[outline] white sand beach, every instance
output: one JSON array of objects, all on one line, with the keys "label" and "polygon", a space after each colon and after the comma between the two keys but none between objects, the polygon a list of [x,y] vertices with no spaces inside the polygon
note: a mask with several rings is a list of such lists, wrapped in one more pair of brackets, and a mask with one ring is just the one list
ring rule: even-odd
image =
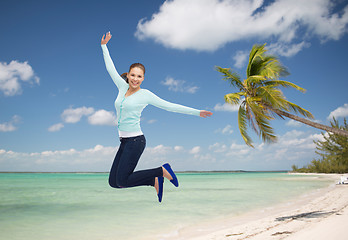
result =
[{"label": "white sand beach", "polygon": [[332,179],[332,185],[330,187],[313,192],[284,204],[246,214],[238,217],[226,217],[225,219],[213,222],[208,221],[185,229],[181,229],[173,238],[167,237],[164,239],[174,239],[178,240],[182,239],[199,240],[244,240],[242,239],[255,240],[281,239],[298,240],[309,239],[324,240],[332,239],[339,240],[343,240],[348,239],[348,185],[335,185],[340,178],[341,174],[310,174],[314,177],[326,177]]}]

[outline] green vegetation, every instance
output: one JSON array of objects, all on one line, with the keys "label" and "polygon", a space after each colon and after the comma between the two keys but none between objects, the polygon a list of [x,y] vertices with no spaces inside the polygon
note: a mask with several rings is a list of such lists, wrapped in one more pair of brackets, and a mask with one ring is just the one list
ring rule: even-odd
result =
[{"label": "green vegetation", "polygon": [[[247,132],[247,124],[251,127],[257,135],[261,137],[264,142],[275,142],[277,138],[270,123],[275,117],[286,117],[320,129],[344,135],[348,138],[348,131],[345,131],[327,126],[308,120],[308,118],[313,118],[312,114],[308,111],[293,103],[287,100],[285,96],[278,87],[290,87],[305,93],[304,89],[290,82],[278,79],[289,75],[288,71],[279,61],[277,57],[266,53],[265,45],[254,45],[250,53],[246,74],[246,79],[242,81],[239,75],[228,68],[222,68],[217,66],[216,70],[222,73],[223,79],[229,81],[232,86],[237,88],[239,92],[227,94],[224,98],[227,103],[239,106],[238,119],[239,130],[246,144],[253,147],[252,141]],[[302,115],[306,118],[298,117],[298,116],[290,113],[290,112]]]},{"label": "green vegetation", "polygon": [[[332,133],[322,133],[324,140],[322,141],[318,140],[313,142],[317,145],[316,147],[317,151],[315,152],[322,158],[317,160],[312,160],[310,164],[301,168],[299,168],[293,164],[292,169],[295,172],[301,172],[332,173],[348,173],[348,137]],[[346,119],[344,119],[344,125],[340,126],[337,120],[334,118],[331,122],[331,126],[339,129],[348,130],[348,125]]]}]

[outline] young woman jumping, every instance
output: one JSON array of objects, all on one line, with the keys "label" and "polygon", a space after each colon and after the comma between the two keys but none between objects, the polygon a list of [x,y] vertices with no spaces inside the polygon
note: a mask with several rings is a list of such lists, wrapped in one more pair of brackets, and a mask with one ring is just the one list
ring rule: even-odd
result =
[{"label": "young woman jumping", "polygon": [[102,37],[101,43],[106,69],[117,87],[119,92],[115,102],[115,106],[117,114],[117,122],[121,144],[120,145],[109,174],[109,183],[111,187],[118,188],[126,188],[140,186],[153,186],[156,190],[159,202],[162,201],[164,178],[167,178],[174,186],[179,187],[178,180],[170,165],[167,163],[157,168],[138,171],[134,171],[141,156],[145,148],[146,140],[140,127],[140,119],[143,109],[149,104],[163,109],[169,111],[199,116],[204,118],[213,115],[208,111],[195,109],[168,102],[160,98],[148,90],[140,88],[144,79],[145,67],[139,63],[135,63],[130,66],[129,71],[126,75],[126,81],[118,73],[113,63],[106,45],[112,37],[109,31],[107,34]]}]

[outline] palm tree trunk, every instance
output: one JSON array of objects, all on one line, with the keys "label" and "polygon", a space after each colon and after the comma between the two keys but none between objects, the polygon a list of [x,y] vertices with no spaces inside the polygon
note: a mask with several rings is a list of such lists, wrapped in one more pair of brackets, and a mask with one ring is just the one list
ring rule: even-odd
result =
[{"label": "palm tree trunk", "polygon": [[347,131],[337,128],[332,127],[314,122],[309,120],[289,113],[278,109],[275,109],[269,106],[267,106],[269,109],[279,115],[284,116],[286,117],[302,123],[303,123],[312,127],[336,134],[343,136],[348,137],[348,131]]}]

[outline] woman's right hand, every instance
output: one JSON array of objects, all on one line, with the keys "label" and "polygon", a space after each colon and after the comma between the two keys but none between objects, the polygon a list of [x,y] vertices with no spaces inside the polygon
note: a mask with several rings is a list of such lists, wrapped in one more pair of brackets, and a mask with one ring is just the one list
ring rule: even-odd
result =
[{"label": "woman's right hand", "polygon": [[110,40],[112,36],[110,32],[110,30],[107,34],[106,32],[106,35],[104,34],[101,41],[101,45],[103,45],[107,44],[109,40]]}]

